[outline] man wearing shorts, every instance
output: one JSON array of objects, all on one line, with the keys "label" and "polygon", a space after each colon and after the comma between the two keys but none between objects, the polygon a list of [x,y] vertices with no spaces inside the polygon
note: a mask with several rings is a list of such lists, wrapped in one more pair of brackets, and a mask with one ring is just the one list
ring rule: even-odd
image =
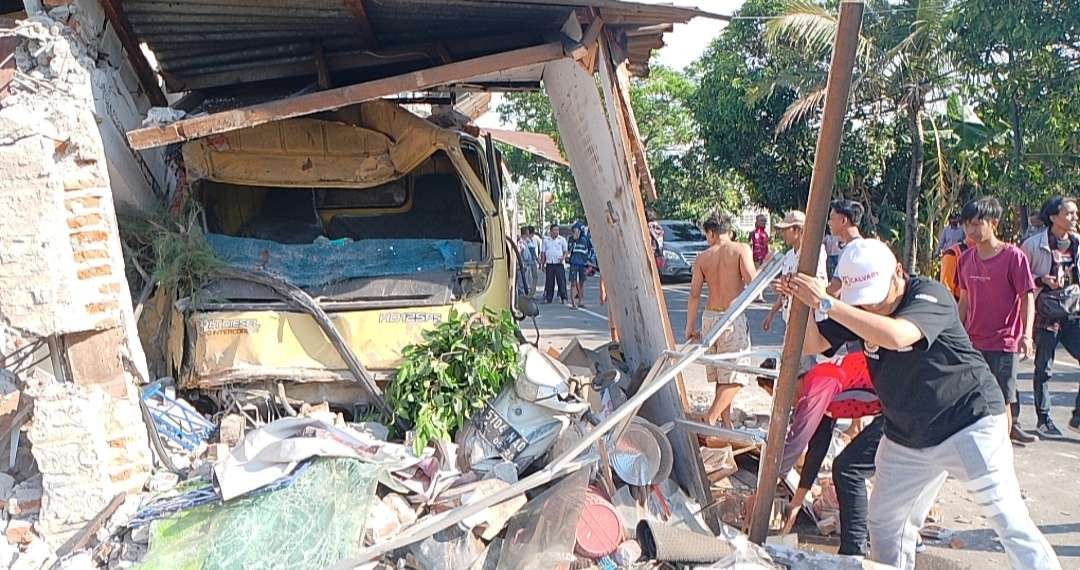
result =
[{"label": "man wearing shorts", "polygon": [[[702,328],[709,331],[731,303],[755,277],[757,273],[750,246],[731,240],[732,220],[725,216],[720,218],[711,218],[702,225],[710,247],[698,255],[693,266],[691,288],[689,296],[685,334],[687,340],[700,339],[700,333],[696,327],[698,308],[703,284],[708,284],[709,292],[706,309],[702,315]],[[708,381],[716,384],[715,399],[707,414],[707,422],[714,425],[720,420],[726,428],[734,427],[730,415],[730,406],[738,390],[749,383],[748,375],[707,365],[706,372]],[[709,350],[710,354],[730,353],[748,351],[751,345],[748,323],[745,315],[740,315],[722,334],[719,339]],[[737,364],[749,365],[749,357],[736,360]]]},{"label": "man wearing shorts", "polygon": [[1002,390],[1005,402],[1011,408],[1008,414],[1011,441],[1021,444],[1031,443],[1037,439],[1017,425],[1020,409],[1016,385],[1016,362],[1018,352],[1024,359],[1034,355],[1034,293],[1036,287],[1027,258],[1019,248],[997,239],[996,232],[1003,209],[994,197],[984,197],[970,202],[963,207],[960,215],[968,238],[975,244],[959,258],[957,267],[958,303],[960,317],[975,349],[981,352]]},{"label": "man wearing shorts", "polygon": [[572,227],[572,236],[568,243],[569,248],[570,309],[584,308],[584,287],[589,266],[594,255],[593,246],[590,239],[585,230],[584,225],[579,222]]}]

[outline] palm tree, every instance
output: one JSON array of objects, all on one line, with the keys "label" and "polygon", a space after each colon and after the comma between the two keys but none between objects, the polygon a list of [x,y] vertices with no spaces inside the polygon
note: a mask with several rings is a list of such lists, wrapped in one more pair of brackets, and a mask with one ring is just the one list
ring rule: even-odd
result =
[{"label": "palm tree", "polygon": [[[951,83],[953,69],[947,50],[946,0],[908,0],[897,2],[869,0],[864,18],[852,91],[852,108],[867,119],[880,121],[905,120],[911,143],[911,153],[906,194],[903,255],[901,260],[909,270],[916,266],[918,246],[919,212],[925,157],[924,142],[926,111],[930,100],[940,98]],[[778,128],[783,129],[809,117],[823,103],[826,68],[822,63],[828,59],[837,27],[837,15],[820,5],[802,0],[789,0],[782,15],[766,23],[768,40],[774,45],[784,44],[798,48],[807,58],[806,67],[773,79],[773,83],[794,89],[803,96],[790,105]]]}]

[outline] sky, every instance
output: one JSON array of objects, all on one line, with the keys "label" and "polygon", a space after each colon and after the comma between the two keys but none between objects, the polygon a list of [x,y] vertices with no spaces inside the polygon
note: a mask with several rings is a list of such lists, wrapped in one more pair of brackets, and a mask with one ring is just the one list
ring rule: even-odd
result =
[{"label": "sky", "polygon": [[[661,64],[678,69],[682,69],[699,57],[727,23],[719,20],[700,18],[696,18],[687,24],[676,24],[673,32],[665,35],[665,48],[660,49],[656,55]],[[680,6],[695,7],[711,12],[726,15],[730,15],[742,5],[743,0],[636,0],[643,3],[656,4],[672,4]],[[501,125],[496,109],[501,98],[501,94],[495,94],[492,99],[490,111],[476,121],[481,128],[512,128],[512,125]]]}]

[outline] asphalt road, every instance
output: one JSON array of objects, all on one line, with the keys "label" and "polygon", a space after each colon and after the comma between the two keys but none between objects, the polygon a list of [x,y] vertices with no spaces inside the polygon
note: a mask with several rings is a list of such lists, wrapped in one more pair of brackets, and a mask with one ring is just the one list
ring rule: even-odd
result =
[{"label": "asphalt road", "polygon": [[[1080,486],[1077,482],[1080,471],[1080,435],[1066,429],[1080,381],[1080,364],[1059,349],[1051,385],[1053,418],[1067,438],[1057,441],[1042,441],[1023,447],[1014,447],[1014,463],[1031,515],[1052,545],[1065,569],[1080,570]],[[956,481],[950,477],[937,499],[944,517],[940,524],[954,531],[961,549],[946,544],[927,540],[928,550],[918,558],[918,569],[1008,568],[1008,559],[979,509]],[[542,304],[538,319],[540,347],[554,346],[560,348],[576,337],[589,347],[609,341],[607,309],[598,303],[598,281],[592,278],[586,287],[586,309],[574,310],[558,303]],[[747,312],[755,348],[780,348],[785,327],[778,317],[769,333],[762,332],[761,325],[772,298],[767,292],[766,303],[757,303]],[[681,342],[687,316],[688,284],[667,284],[662,287],[676,341]],[[1034,411],[1031,391],[1032,363],[1028,361],[1019,364],[1019,384],[1022,406],[1021,425],[1034,429]],[[705,381],[703,367],[695,365],[684,376],[691,401],[707,407],[711,388]],[[739,392],[734,405],[752,413],[768,413],[771,399],[755,385]],[[826,540],[815,548],[828,549],[837,547],[836,540]],[[531,323],[523,323],[527,338],[534,339]],[[803,533],[812,532],[812,527],[803,526]]]}]

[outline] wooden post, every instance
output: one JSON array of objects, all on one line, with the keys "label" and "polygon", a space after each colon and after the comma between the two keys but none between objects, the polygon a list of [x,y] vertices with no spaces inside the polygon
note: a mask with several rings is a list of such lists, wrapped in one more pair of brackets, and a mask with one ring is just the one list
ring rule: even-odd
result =
[{"label": "wooden post", "polygon": [[[800,247],[798,272],[809,275],[815,275],[835,177],[863,11],[863,2],[845,1],[840,4],[840,14],[827,86],[825,105],[817,146],[806,215],[806,222]],[[807,329],[799,325],[808,321],[810,309],[793,298],[783,349],[769,427],[766,452],[759,468],[758,488],[750,525],[750,539],[759,545],[765,541],[789,422],[789,416],[797,391],[797,375]]]},{"label": "wooden post", "polygon": [[[631,368],[650,365],[665,351],[674,348],[674,339],[667,323],[667,311],[651,249],[645,239],[647,228],[641,196],[631,187],[627,162],[619,154],[616,139],[621,143],[621,134],[607,122],[595,79],[570,58],[545,64],[544,85],[551,102],[558,128],[588,220],[608,290],[608,301],[615,319],[624,353]],[[704,506],[712,502],[698,446],[691,435],[680,429],[669,434],[675,458],[675,477],[692,498]],[[670,383],[643,406],[641,416],[659,425],[685,417],[676,385]],[[719,531],[714,514],[706,522]]]}]

